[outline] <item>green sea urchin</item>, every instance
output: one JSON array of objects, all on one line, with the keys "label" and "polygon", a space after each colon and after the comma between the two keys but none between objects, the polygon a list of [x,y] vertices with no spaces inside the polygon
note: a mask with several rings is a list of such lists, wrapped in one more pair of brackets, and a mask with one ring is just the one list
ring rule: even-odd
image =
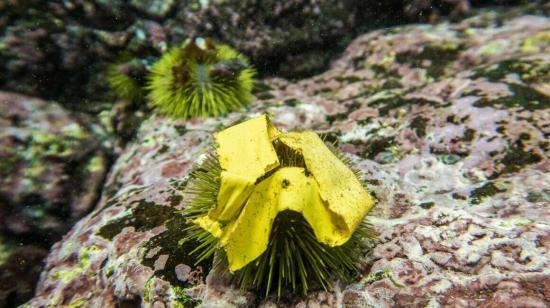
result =
[{"label": "green sea urchin", "polygon": [[146,88],[150,91],[149,96],[152,106],[156,107],[160,112],[178,118],[184,118],[223,115],[244,105],[251,99],[251,93],[255,71],[249,64],[246,57],[227,45],[216,43],[212,40],[199,38],[194,40],[189,40],[181,46],[170,49],[154,64],[148,77],[148,84]]},{"label": "green sea urchin", "polygon": [[[268,244],[264,251],[255,258],[246,262],[236,270],[231,271],[232,265],[244,252],[237,251],[237,257],[229,250],[231,232],[240,226],[236,222],[244,216],[244,208],[236,219],[222,220],[221,231],[230,230],[226,235],[220,235],[216,229],[198,222],[206,217],[213,216],[220,201],[220,196],[224,196],[222,185],[227,171],[222,166],[221,161],[228,162],[224,156],[225,150],[218,150],[224,145],[218,133],[218,149],[210,151],[191,173],[185,196],[188,206],[183,212],[192,223],[187,230],[188,238],[201,243],[192,253],[198,256],[197,262],[214,257],[215,268],[230,276],[232,280],[243,289],[256,289],[263,297],[275,292],[278,298],[284,293],[305,293],[312,287],[328,288],[335,279],[347,281],[357,272],[358,260],[372,248],[373,240],[376,236],[371,226],[363,220],[363,214],[359,214],[356,226],[345,241],[341,244],[331,244],[321,241],[322,229],[329,227],[323,224],[312,225],[306,210],[300,213],[297,206],[290,206],[279,212],[268,225],[254,225],[256,221],[261,220],[262,210],[255,211],[250,229],[245,225],[246,237],[250,242],[258,241],[258,230],[270,230]],[[309,199],[311,191],[297,190],[300,178],[308,179],[315,176],[316,171],[310,160],[310,156],[285,143],[285,136],[320,139],[309,133],[280,133],[274,128],[268,128],[274,137],[270,143],[278,161],[277,166],[258,179],[255,185],[257,192],[263,184],[283,170],[303,169],[305,174],[298,173],[299,177],[292,177],[292,172],[274,187],[273,193],[264,194],[265,199],[261,202],[270,203],[271,199],[287,194],[282,200],[302,200],[290,198],[288,194],[297,194],[305,200]],[[321,142],[315,145],[322,148],[314,151],[333,157],[326,159],[334,163],[337,159],[345,164],[349,162],[344,156],[332,147]],[[356,210],[365,213],[373,204],[374,200],[366,193],[362,195],[367,208]],[[341,165],[356,184],[357,172]],[[256,197],[254,191],[246,202],[247,211],[253,205],[250,200]],[[242,135],[236,132],[229,139]],[[322,161],[324,157],[320,155],[316,158]],[[337,208],[344,205],[337,204],[332,208]],[[345,182],[344,176],[337,179]],[[265,124],[259,120],[259,127]],[[335,220],[330,220],[325,222],[331,224]],[[332,231],[328,236],[336,236]],[[320,178],[320,184],[325,180]]]},{"label": "green sea urchin", "polygon": [[123,55],[114,63],[109,66],[106,73],[107,81],[113,93],[116,97],[132,101],[141,100],[144,96],[143,88],[146,74],[150,65],[147,59],[132,58],[128,55]]}]

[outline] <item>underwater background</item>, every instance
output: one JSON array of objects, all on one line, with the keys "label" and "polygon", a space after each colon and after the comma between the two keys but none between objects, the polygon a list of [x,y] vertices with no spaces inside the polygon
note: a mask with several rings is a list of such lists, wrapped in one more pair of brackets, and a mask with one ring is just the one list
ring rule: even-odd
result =
[{"label": "underwater background", "polygon": [[[60,1],[0,0],[0,307],[264,307],[448,307],[548,307],[550,301],[550,1],[407,0],[403,1],[303,0],[276,1],[72,0]],[[377,239],[357,252],[357,264],[346,281],[330,276],[319,280],[330,287],[313,282],[305,294],[285,290],[276,295],[240,286],[215,270],[212,258],[200,260],[192,252],[198,244],[189,240],[185,192],[199,161],[212,147],[215,132],[264,114],[282,131],[314,130],[358,175],[377,203],[367,216]]]}]

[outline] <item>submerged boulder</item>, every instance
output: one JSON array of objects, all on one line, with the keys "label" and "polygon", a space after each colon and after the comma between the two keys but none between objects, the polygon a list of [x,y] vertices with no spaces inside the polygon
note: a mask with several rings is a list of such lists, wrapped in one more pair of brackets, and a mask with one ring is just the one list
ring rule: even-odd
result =
[{"label": "submerged boulder", "polygon": [[350,156],[354,167],[364,172],[368,189],[376,195],[378,203],[368,217],[380,235],[374,253],[363,256],[365,264],[354,283],[327,290],[315,290],[305,297],[284,296],[277,304],[300,307],[317,306],[367,307],[471,305],[542,306],[549,304],[550,252],[550,94],[548,83],[550,18],[528,15],[506,20],[497,14],[485,13],[456,24],[414,25],[370,32],[353,41],[339,60],[325,73],[294,83],[281,79],[266,79],[257,87],[255,100],[247,109],[232,113],[226,117],[180,121],[153,115],[142,124],[135,140],[117,160],[104,187],[98,207],[74,226],[51,250],[35,296],[27,305],[34,307],[67,305],[104,306],[119,304],[178,307],[202,304],[207,307],[230,306],[275,306],[276,298],[260,299],[252,292],[242,292],[212,270],[210,262],[197,263],[190,252],[197,244],[184,240],[186,223],[179,211],[187,206],[181,198],[191,167],[212,145],[212,132],[262,113],[269,113],[275,125],[283,130],[308,129],[318,132]]},{"label": "submerged boulder", "polygon": [[52,237],[60,237],[72,226],[71,221],[77,220],[91,210],[95,204],[107,166],[106,152],[100,140],[94,134],[93,130],[99,130],[99,127],[80,122],[56,103],[43,101],[39,99],[0,91],[0,124],[1,128],[0,143],[0,188],[1,200],[0,231],[23,236],[36,236],[46,239]]},{"label": "submerged boulder", "polygon": [[[100,129],[87,124],[84,118],[81,122],[57,104],[26,96],[7,92],[0,92],[0,275],[2,282],[0,286],[0,306],[14,304],[30,297],[42,266],[42,260],[45,256],[50,245],[59,240],[73,225],[77,221],[91,210],[97,201],[107,169],[108,158],[100,139],[95,136],[93,130]],[[15,278],[19,284],[12,283]]]}]

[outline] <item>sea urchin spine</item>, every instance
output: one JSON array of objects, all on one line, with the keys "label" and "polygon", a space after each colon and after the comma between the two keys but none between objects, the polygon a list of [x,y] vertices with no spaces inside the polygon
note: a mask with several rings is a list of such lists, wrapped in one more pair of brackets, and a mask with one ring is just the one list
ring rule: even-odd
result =
[{"label": "sea urchin spine", "polygon": [[109,66],[106,73],[107,81],[114,95],[118,98],[133,101],[141,101],[144,95],[143,96],[144,77],[146,74],[150,65],[150,59],[131,58],[129,55],[122,55],[119,60]]}]

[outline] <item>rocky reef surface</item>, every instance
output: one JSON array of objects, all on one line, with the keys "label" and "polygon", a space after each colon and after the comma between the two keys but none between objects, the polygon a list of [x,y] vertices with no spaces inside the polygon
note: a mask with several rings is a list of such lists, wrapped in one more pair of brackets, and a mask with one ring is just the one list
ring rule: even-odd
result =
[{"label": "rocky reef surface", "polygon": [[[264,80],[258,85],[253,103],[247,108],[226,117],[178,121],[154,115],[142,123],[136,138],[116,161],[109,175],[97,208],[81,220],[51,249],[34,298],[26,304],[30,307],[61,306],[115,306],[190,307],[201,303],[204,307],[255,306],[333,307],[458,306],[547,307],[550,302],[550,19],[542,15],[519,14],[512,17],[488,11],[457,23],[395,27],[367,33],[354,40],[325,73],[295,83],[277,78]],[[268,113],[280,129],[310,129],[322,134],[350,156],[355,167],[363,171],[370,189],[379,201],[368,217],[379,233],[379,243],[371,254],[365,254],[362,269],[354,283],[347,285],[337,283],[333,290],[316,290],[306,297],[258,298],[251,292],[242,292],[214,272],[208,262],[197,263],[189,253],[195,243],[182,241],[186,222],[178,212],[186,206],[181,197],[191,167],[212,144],[211,132],[261,113]]]}]

